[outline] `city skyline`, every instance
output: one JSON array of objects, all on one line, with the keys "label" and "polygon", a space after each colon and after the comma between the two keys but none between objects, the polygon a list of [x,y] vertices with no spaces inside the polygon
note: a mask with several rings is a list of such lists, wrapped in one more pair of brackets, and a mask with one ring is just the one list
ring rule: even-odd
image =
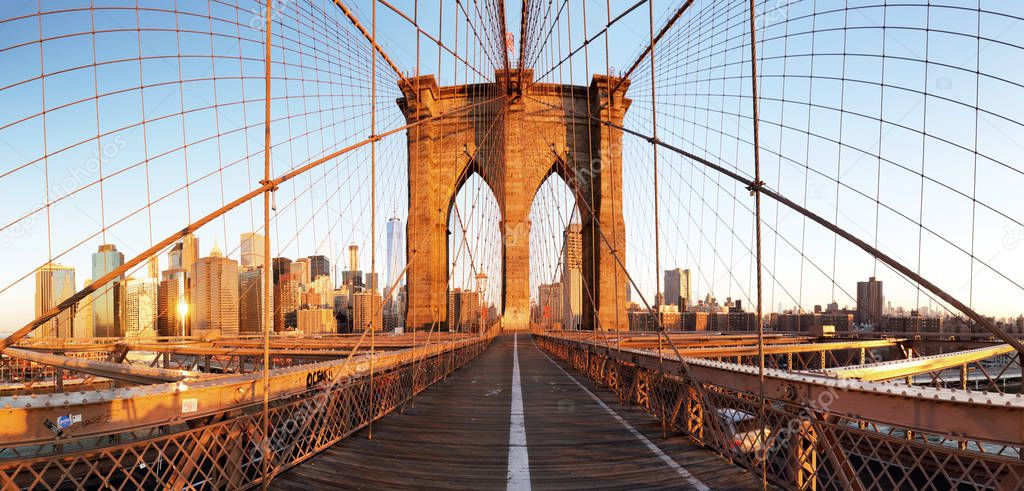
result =
[{"label": "city skyline", "polygon": [[[102,334],[137,335],[137,331],[163,332],[158,329],[158,315],[178,315],[168,313],[176,307],[177,303],[166,304],[162,302],[157,302],[157,289],[160,280],[151,276],[154,265],[159,265],[159,256],[155,256],[145,263],[145,271],[141,266],[137,272],[145,272],[147,276],[139,278],[127,276],[120,280],[113,281],[109,286],[112,310],[116,324],[101,331],[94,331]],[[859,295],[852,307],[846,303],[841,306],[833,300],[806,306],[785,306],[781,301],[775,309],[768,305],[765,313],[811,312],[824,305],[835,305],[842,309],[851,309],[857,313],[855,319],[858,324],[870,323],[862,316],[870,315],[876,325],[881,315],[892,315],[898,312],[902,313],[921,312],[923,316],[936,317],[961,317],[955,312],[951,313],[944,309],[936,308],[936,304],[930,304],[920,307],[901,305],[892,305],[891,299],[887,301],[881,292],[882,281],[878,281],[878,287],[867,287],[871,282],[875,282],[875,277],[870,277],[867,282],[858,282],[856,289]],[[68,288],[75,284],[75,269],[57,264],[51,264],[36,271],[36,292],[35,313],[39,313],[71,295],[77,287]],[[199,257],[198,259],[222,258],[234,263],[239,284],[235,288],[239,294],[233,298],[240,303],[234,309],[239,313],[237,326],[228,328],[231,330],[237,329],[241,332],[256,332],[251,327],[246,330],[241,327],[246,324],[246,304],[261,301],[254,293],[243,294],[248,288],[242,288],[243,283],[258,290],[262,288],[262,280],[254,281],[261,277],[262,265],[243,267],[240,261],[235,261],[224,255],[217,244],[214,244],[208,255]],[[182,271],[181,265],[186,264],[187,260],[182,260],[182,243],[191,243],[187,249],[194,249],[198,247],[199,237],[190,235],[181,242],[178,242],[167,251],[168,268],[158,270],[164,280],[176,281],[175,275],[176,271]],[[578,275],[578,259],[569,259],[570,255],[578,258],[580,245],[578,236],[579,224],[571,224],[566,228],[563,238],[576,237],[562,246],[563,254],[568,255],[562,258],[563,276],[566,270]],[[562,279],[558,283],[541,285],[541,294],[543,298],[543,289],[556,286],[563,292],[558,304],[567,311],[563,314],[559,314],[558,319],[563,322],[571,311],[572,301],[567,299],[577,297],[582,301],[580,289],[570,290],[569,285]],[[668,297],[671,281],[679,281],[685,286],[688,271],[681,268],[664,269],[665,278],[664,287],[665,303],[675,305]],[[94,269],[94,274],[103,270],[105,261],[115,261],[122,260],[117,256],[118,252],[115,244],[106,244],[95,254],[94,260],[100,269]],[[128,288],[131,292],[133,304],[129,307],[135,317],[125,318],[125,305],[116,299],[124,294],[122,288]],[[873,306],[869,308],[876,314],[863,314],[858,300],[860,295],[872,298]],[[46,332],[55,332],[53,327],[59,323],[66,326],[70,315],[63,315],[41,328]],[[294,275],[297,270],[300,276],[304,276],[305,268],[308,263],[309,257],[303,257],[291,263],[293,267],[303,264],[303,268],[291,270]],[[1011,313],[1004,316],[992,316],[998,321],[1007,321],[1012,323],[1024,314],[1020,313],[1015,315]],[[331,278],[331,289],[344,285],[344,280],[327,273],[326,277]],[[351,245],[345,249],[349,252],[349,260],[355,259],[358,268],[358,248]],[[262,326],[262,306],[255,319],[248,321],[252,325]],[[140,306],[138,302],[139,288],[146,288],[144,295],[147,303]],[[95,312],[95,300],[86,300],[88,313]],[[79,315],[75,315],[75,329],[77,333],[82,322]],[[242,235],[257,238],[262,242],[262,237],[256,233]],[[49,294],[45,293],[49,284],[53,284],[53,292]],[[312,286],[314,282],[309,279],[299,283]],[[702,294],[695,294],[695,298],[703,304]],[[88,324],[89,328],[94,329],[96,316],[94,315],[92,324]],[[151,321],[139,321],[146,316],[151,317]],[[238,255],[241,259],[246,253],[240,250]],[[452,292],[461,291],[459,287],[452,287]],[[185,256],[199,253],[190,250]],[[190,309],[194,306],[194,302],[189,302]],[[704,294],[714,296],[712,291]],[[64,326],[60,332],[67,333]],[[103,295],[94,295],[102,300]],[[190,315],[195,315],[197,311],[193,310]],[[244,298],[252,299],[247,303]],[[362,284],[371,285],[368,281]],[[686,292],[684,287],[680,292]],[[140,308],[145,312],[140,314]],[[570,229],[577,232],[570,233]],[[249,275],[252,279],[246,280]],[[575,268],[570,265],[577,264]],[[371,273],[367,272],[367,278]],[[449,310],[449,314],[455,311]],[[472,292],[476,294],[475,288]]]},{"label": "city skyline", "polygon": [[[166,250],[166,268],[161,268],[161,254],[152,256],[133,272],[144,276],[124,275],[112,281],[107,287],[79,302],[77,312],[68,310],[45,324],[37,335],[65,337],[118,336],[133,337],[182,335],[195,328],[194,334],[215,331],[230,334],[262,333],[263,319],[262,295],[263,281],[263,261],[260,251],[264,236],[254,232],[242,233],[236,260],[224,254],[216,240],[205,255],[199,250],[199,236],[189,234]],[[88,285],[89,279],[77,285],[75,268],[51,262],[35,272],[35,315],[39,315]],[[295,283],[306,292],[317,292],[328,296],[339,287],[345,287],[344,278],[332,275],[328,258],[316,255],[296,259],[274,258],[275,272],[280,264],[286,264],[288,277],[300,279]],[[102,275],[125,260],[115,244],[102,244],[93,255],[93,276]],[[96,307],[109,295],[110,318],[103,318]],[[365,284],[360,270],[359,287],[374,288],[373,275],[367,271]],[[306,309],[306,301],[297,297],[292,303],[297,310],[319,310],[313,305]],[[350,245],[347,249],[354,264],[358,265],[358,246]],[[97,318],[102,330],[96,332]],[[74,317],[74,332],[69,331]],[[324,300],[316,305],[332,303]],[[307,323],[313,321],[306,315]]]}]

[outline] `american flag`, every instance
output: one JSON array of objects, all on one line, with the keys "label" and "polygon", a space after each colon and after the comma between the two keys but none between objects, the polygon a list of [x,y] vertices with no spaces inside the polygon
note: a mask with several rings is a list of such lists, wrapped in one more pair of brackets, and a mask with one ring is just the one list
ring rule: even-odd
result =
[{"label": "american flag", "polygon": [[506,32],[505,42],[506,48],[509,52],[513,52],[515,48],[515,44],[514,35],[510,32]]}]

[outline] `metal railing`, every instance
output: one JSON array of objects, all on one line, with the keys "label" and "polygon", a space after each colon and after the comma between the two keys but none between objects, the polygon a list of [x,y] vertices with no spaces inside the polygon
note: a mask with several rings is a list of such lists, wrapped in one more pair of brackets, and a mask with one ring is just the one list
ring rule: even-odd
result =
[{"label": "metal railing", "polygon": [[1024,463],[1021,444],[1024,427],[1024,399],[1021,395],[921,387],[902,387],[886,383],[849,380],[766,369],[764,413],[759,399],[757,369],[729,363],[689,358],[685,366],[678,360],[630,349],[621,349],[554,335],[535,334],[539,346],[616,394],[622,402],[643,408],[667,426],[688,435],[695,443],[712,449],[777,486],[793,489],[1020,489],[1024,484]]},{"label": "metal railing", "polygon": [[[221,402],[234,402],[213,413],[202,413],[197,406],[209,402],[209,397],[188,398],[188,389],[164,394],[165,414],[150,412],[135,425],[101,433],[82,431],[71,437],[72,430],[109,425],[112,414],[135,407],[138,399],[128,396],[108,401],[104,410],[92,410],[88,419],[74,413],[78,407],[57,406],[6,408],[8,412],[30,413],[35,408],[51,414],[48,426],[54,433],[51,437],[0,448],[0,489],[112,488],[117,489],[245,489],[262,483],[264,458],[270,458],[271,478],[380,418],[484,352],[492,338],[483,337],[382,356],[372,374],[367,368],[368,359],[354,359],[350,371],[343,372],[331,362],[273,370],[271,376],[305,381],[299,390],[276,393],[269,411],[270,454],[265,457],[262,444],[262,416],[258,378],[253,379],[242,403],[235,402],[239,387],[220,388],[217,392]],[[56,421],[66,415],[72,420],[66,431]],[[183,418],[176,415],[192,410],[199,417]],[[160,391],[159,386],[131,390]],[[28,428],[11,428],[25,434]]]}]

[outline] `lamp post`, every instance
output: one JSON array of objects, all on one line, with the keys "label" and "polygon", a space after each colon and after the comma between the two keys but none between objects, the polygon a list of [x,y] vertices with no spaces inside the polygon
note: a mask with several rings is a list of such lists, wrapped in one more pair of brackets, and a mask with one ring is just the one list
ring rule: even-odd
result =
[{"label": "lamp post", "polygon": [[486,290],[488,279],[487,274],[481,272],[476,275],[476,287],[478,295],[478,300],[480,311],[480,316],[479,327],[480,333],[484,331],[486,324],[486,310],[484,296]]}]

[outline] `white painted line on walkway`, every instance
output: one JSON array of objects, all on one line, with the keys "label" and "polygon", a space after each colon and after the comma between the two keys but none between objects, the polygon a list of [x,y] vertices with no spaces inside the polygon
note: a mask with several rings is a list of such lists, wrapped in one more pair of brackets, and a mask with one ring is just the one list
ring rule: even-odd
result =
[{"label": "white painted line on walkway", "polygon": [[518,356],[517,334],[514,334],[513,369],[511,396],[510,423],[507,481],[507,490],[531,490],[531,484],[525,426],[523,403]]},{"label": "white painted line on walkway", "polygon": [[536,349],[542,353],[548,360],[551,363],[585,392],[601,407],[612,416],[636,438],[642,442],[648,449],[675,471],[695,489],[702,491],[710,491],[709,487],[694,476],[682,466],[637,430],[628,422],[596,395],[553,360],[533,342]]}]

